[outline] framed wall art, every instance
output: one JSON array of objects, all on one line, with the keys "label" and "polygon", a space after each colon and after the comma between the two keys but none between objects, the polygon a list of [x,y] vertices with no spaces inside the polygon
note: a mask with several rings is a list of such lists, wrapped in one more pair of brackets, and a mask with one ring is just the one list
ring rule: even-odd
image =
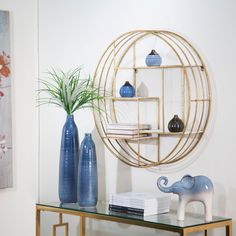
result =
[{"label": "framed wall art", "polygon": [[0,10],[0,189],[5,188],[12,187],[12,175],[13,177],[12,168],[12,131],[11,98],[11,76],[10,59],[11,61],[10,52],[10,33],[9,16],[9,12]]}]

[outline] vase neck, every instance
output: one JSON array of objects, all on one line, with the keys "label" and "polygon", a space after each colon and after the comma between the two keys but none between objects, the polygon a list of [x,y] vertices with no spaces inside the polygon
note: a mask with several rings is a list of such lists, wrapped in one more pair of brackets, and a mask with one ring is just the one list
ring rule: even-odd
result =
[{"label": "vase neck", "polygon": [[85,138],[92,138],[92,137],[91,133],[85,133]]},{"label": "vase neck", "polygon": [[67,115],[66,121],[74,121],[74,115],[73,114],[71,115]]},{"label": "vase neck", "polygon": [[150,51],[152,52],[148,55],[158,55],[158,54],[154,49]]},{"label": "vase neck", "polygon": [[84,140],[87,142],[92,142],[93,141],[92,138],[92,134],[90,133],[85,133]]},{"label": "vase neck", "polygon": [[133,87],[132,86],[129,82],[130,81],[126,81],[124,85],[125,86]]}]

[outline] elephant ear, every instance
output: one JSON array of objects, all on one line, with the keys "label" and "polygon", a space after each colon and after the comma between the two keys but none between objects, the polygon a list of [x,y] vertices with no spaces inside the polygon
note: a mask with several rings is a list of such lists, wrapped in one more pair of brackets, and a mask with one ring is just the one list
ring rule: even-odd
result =
[{"label": "elephant ear", "polygon": [[195,180],[195,178],[190,175],[186,175],[182,177],[181,182],[182,183],[184,188],[187,189],[191,189],[193,187]]}]

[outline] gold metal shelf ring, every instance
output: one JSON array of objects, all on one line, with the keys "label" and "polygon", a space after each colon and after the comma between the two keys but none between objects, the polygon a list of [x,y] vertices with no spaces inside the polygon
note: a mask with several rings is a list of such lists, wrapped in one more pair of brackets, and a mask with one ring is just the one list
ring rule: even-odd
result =
[{"label": "gold metal shelf ring", "polygon": [[[102,55],[96,67],[93,79],[93,83],[99,88],[99,93],[105,98],[95,104],[105,113],[98,113],[94,110],[94,117],[97,130],[105,145],[118,159],[127,164],[134,167],[144,168],[156,166],[172,164],[181,160],[188,156],[198,144],[204,135],[209,119],[211,108],[211,89],[209,76],[205,64],[196,49],[185,39],[176,33],[164,30],[136,30],[125,33],[114,40],[106,49]],[[140,107],[142,102],[148,105],[151,100],[156,103],[156,116],[153,118],[156,123],[156,128],[146,131],[150,136],[144,137],[141,135],[143,131],[138,132],[140,136],[133,138],[128,138],[117,135],[108,135],[105,128],[108,124],[121,122],[116,107],[116,102],[137,103],[137,122],[141,123],[140,112]],[[140,71],[151,70],[160,71],[160,78],[157,78],[160,82],[161,91],[153,96],[147,97],[121,98],[117,91],[119,73],[132,73],[132,82],[137,92],[138,79],[137,74]],[[167,113],[167,94],[168,88],[166,84],[167,75],[169,70],[182,72],[175,76],[181,81],[180,88],[180,114],[185,126],[183,132],[177,133],[172,133],[167,130],[167,117],[171,115]],[[159,66],[149,67],[143,64],[138,64],[139,55],[137,52],[141,44],[151,37],[157,39],[164,47],[168,49],[177,63],[173,64],[170,63]],[[151,157],[141,150],[144,145],[148,146],[146,142],[152,142],[156,147],[155,157]],[[170,137],[176,141],[167,147],[169,148],[164,147],[163,142]],[[128,64],[123,64],[126,58],[131,55],[131,59]],[[106,91],[110,92],[107,98]]]}]

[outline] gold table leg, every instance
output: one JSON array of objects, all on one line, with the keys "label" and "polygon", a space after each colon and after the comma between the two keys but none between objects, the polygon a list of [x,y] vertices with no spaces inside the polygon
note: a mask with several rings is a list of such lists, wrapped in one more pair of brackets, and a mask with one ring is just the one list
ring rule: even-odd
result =
[{"label": "gold table leg", "polygon": [[69,236],[69,227],[68,223],[63,223],[62,213],[59,213],[59,224],[54,224],[53,227],[53,236],[56,236],[56,231],[57,227],[65,227],[65,236]]},{"label": "gold table leg", "polygon": [[186,236],[187,234],[185,230],[183,230],[180,232],[180,236]]},{"label": "gold table leg", "polygon": [[184,229],[181,230],[179,234],[181,235],[179,236],[186,236],[190,233],[194,232],[198,232],[202,231],[204,232],[204,236],[208,236],[208,230],[211,229],[223,227],[225,227],[225,236],[232,236],[232,222],[230,219],[228,222],[218,223],[215,227],[210,225],[207,227],[200,227],[202,226],[196,227],[191,227]]},{"label": "gold table leg", "polygon": [[232,236],[232,220],[226,227],[226,236]]},{"label": "gold table leg", "polygon": [[79,236],[85,236],[85,218],[86,217],[80,216],[80,220],[79,231]]},{"label": "gold table leg", "polygon": [[36,209],[36,236],[40,236],[40,210],[38,209]]}]

